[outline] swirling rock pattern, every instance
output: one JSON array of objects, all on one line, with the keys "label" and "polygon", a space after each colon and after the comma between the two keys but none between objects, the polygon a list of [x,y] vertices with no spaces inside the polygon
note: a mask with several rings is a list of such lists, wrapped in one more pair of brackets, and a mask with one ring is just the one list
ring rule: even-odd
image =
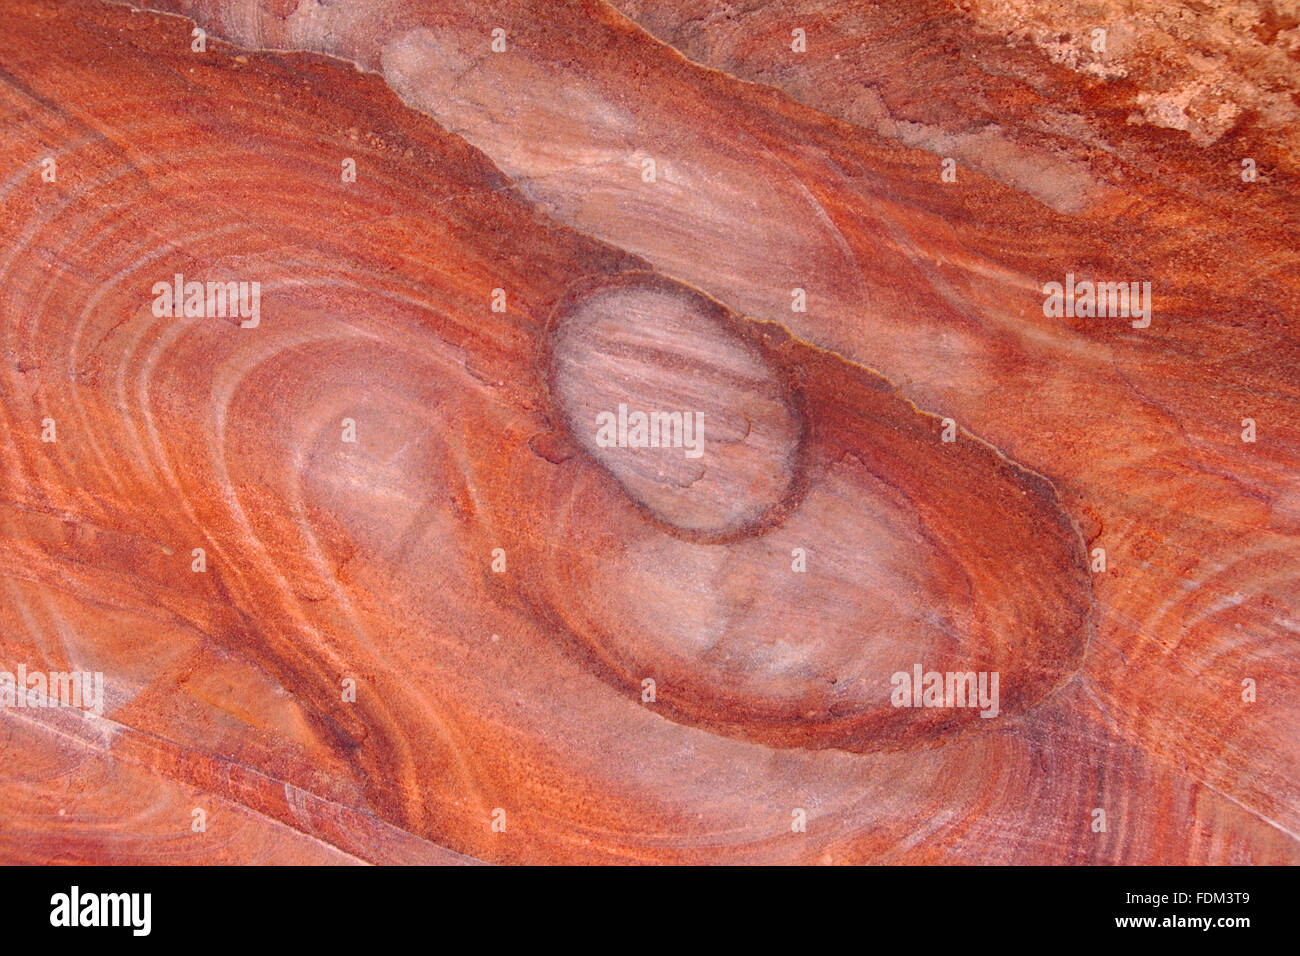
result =
[{"label": "swirling rock pattern", "polygon": [[[1234,5],[1249,35],[1225,36],[1222,20],[1166,29],[1165,70],[1148,70],[1124,27],[1110,59],[1089,57],[1049,30],[1054,15],[1081,32],[1092,14],[1017,1],[959,9],[931,0],[853,15],[807,0],[724,14],[710,4],[157,0],[149,12],[92,0],[17,0],[0,29],[0,287],[0,670],[102,671],[102,717],[59,708],[0,706],[0,859],[13,862],[1300,862],[1300,524],[1294,143],[1285,137],[1295,24],[1250,1]],[[1041,288],[1066,276],[1153,282],[1151,321],[1048,314]],[[1000,675],[997,716],[968,707],[899,706],[892,676],[914,668]],[[598,417],[619,409],[702,414],[701,444],[609,442]],[[258,315],[187,313],[187,282],[259,283]],[[1220,101],[1185,93],[1183,41],[1221,44]],[[1273,80],[1257,89],[1232,57],[1264,65]]]}]

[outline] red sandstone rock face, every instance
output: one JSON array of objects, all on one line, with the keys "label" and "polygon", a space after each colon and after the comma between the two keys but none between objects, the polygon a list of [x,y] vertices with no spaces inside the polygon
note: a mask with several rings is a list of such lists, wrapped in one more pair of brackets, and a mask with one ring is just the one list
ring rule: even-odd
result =
[{"label": "red sandstone rock face", "polygon": [[[1191,17],[995,2],[961,7],[921,0],[886,10],[800,1],[726,10],[707,3],[151,2],[194,21],[94,1],[21,0],[0,28],[0,670],[102,671],[103,712],[3,706],[0,858],[14,862],[1297,862],[1300,632],[1294,17],[1269,4],[1240,3]],[[921,671],[998,674],[997,715],[976,708],[900,706],[899,676]],[[1150,315],[1097,317],[1046,303],[1048,283],[1151,282]],[[702,415],[699,457],[600,433],[601,413]],[[256,314],[187,314],[185,281],[259,283]],[[1108,29],[1105,52],[1092,49],[1091,23]]]}]

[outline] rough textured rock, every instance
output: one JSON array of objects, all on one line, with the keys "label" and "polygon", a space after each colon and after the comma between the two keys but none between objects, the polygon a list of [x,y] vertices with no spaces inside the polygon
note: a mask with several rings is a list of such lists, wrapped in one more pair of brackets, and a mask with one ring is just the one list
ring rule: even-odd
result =
[{"label": "rough textured rock", "polygon": [[[1287,7],[1245,2],[1206,10],[1016,3],[784,4],[176,1],[147,12],[88,0],[18,0],[0,27],[0,283],[0,669],[103,671],[104,715],[4,706],[0,854],[6,861],[1189,862],[1300,862],[1300,531],[1295,164],[1296,17]],[[593,417],[621,400],[639,408],[703,413],[705,453],[600,445]],[[891,674],[924,670],[999,672],[1000,713],[893,706]],[[154,285],[178,274],[195,281],[261,283],[259,318],[158,315]],[[1049,314],[1045,284],[1084,281],[1152,283],[1148,317]],[[1108,29],[1104,56],[1089,46],[1093,25]]]}]

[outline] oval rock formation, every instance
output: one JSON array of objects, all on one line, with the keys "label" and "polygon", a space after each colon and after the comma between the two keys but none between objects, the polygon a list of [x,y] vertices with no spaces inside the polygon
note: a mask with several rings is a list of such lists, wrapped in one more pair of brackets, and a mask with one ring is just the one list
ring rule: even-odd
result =
[{"label": "oval rock formation", "polygon": [[[649,679],[655,710],[678,721],[773,746],[855,751],[905,750],[1027,711],[1068,680],[1082,664],[1088,640],[1091,590],[1081,539],[1050,483],[971,435],[957,433],[905,400],[884,377],[799,341],[777,325],[750,320],[660,274],[632,271],[579,281],[554,309],[542,353],[542,374],[563,427],[587,455],[564,458],[505,525],[531,530],[513,543],[528,566],[543,569],[537,601],[581,660],[607,682],[644,701]],[[691,442],[649,441],[652,414],[703,411],[700,457],[687,455]]]},{"label": "oval rock formation", "polygon": [[574,440],[619,482],[626,493],[658,520],[687,537],[715,540],[762,525],[796,490],[803,428],[794,391],[722,307],[697,292],[655,276],[633,273],[575,291],[556,310],[548,334],[546,364],[552,399]]}]

